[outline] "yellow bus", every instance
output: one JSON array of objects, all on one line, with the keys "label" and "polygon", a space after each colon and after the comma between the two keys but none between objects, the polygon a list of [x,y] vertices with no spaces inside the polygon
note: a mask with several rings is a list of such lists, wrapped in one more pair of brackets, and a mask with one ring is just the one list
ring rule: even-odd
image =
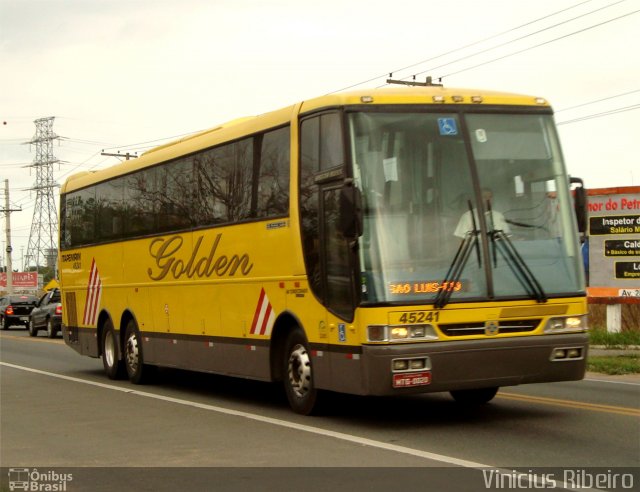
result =
[{"label": "yellow bus", "polygon": [[320,389],[362,395],[397,395],[449,391],[457,401],[480,404],[491,400],[501,386],[582,379],[588,349],[584,276],[570,188],[549,103],[538,97],[433,86],[407,86],[327,95],[259,116],[237,120],[157,148],[108,169],[71,176],[61,188],[60,276],[64,308],[64,340],[79,353],[102,359],[107,376],[143,383],[158,365],[283,383],[291,408],[301,414],[313,411]]}]

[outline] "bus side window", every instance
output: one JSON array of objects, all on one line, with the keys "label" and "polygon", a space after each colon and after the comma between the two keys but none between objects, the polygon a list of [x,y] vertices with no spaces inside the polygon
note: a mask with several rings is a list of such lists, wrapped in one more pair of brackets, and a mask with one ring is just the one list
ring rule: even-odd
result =
[{"label": "bus side window", "polygon": [[308,278],[315,295],[333,312],[345,319],[350,319],[353,315],[354,300],[353,279],[348,240],[341,235],[339,224],[339,199],[344,180],[344,149],[341,114],[336,111],[304,119],[301,124],[300,161],[300,209],[304,255]]},{"label": "bus side window", "polygon": [[256,157],[258,169],[255,173],[253,185],[253,198],[255,214],[257,218],[280,216],[288,214],[289,208],[290,135],[289,126],[272,131],[268,132],[263,135],[256,137],[256,147],[260,147]]},{"label": "bus side window", "polygon": [[156,184],[156,168],[149,168],[130,175],[125,177],[124,197],[125,207],[125,237],[133,237],[152,232],[156,226],[156,204],[155,197],[157,193]]},{"label": "bus side window", "polygon": [[90,244],[95,241],[95,236],[94,232],[96,219],[95,214],[96,203],[95,196],[97,195],[94,187],[77,191],[66,195],[64,230],[64,239],[67,247],[76,247],[85,244]]},{"label": "bus side window", "polygon": [[96,186],[96,237],[97,241],[106,240],[118,239],[122,237],[122,217],[124,205],[124,178],[118,178],[118,179],[107,181]]},{"label": "bus side window", "polygon": [[300,138],[300,212],[304,258],[310,284],[316,295],[320,295],[321,288],[319,238],[318,206],[319,201],[318,194],[318,187],[315,183],[314,177],[319,171],[320,166],[319,161],[320,154],[319,149],[319,117],[303,120],[301,125]]}]

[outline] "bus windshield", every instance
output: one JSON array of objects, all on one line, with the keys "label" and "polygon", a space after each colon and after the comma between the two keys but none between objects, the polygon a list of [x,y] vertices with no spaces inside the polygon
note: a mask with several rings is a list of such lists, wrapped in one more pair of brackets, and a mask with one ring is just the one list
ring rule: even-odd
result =
[{"label": "bus windshield", "polygon": [[361,278],[361,300],[366,304],[397,302],[435,302],[443,291],[447,291],[447,302],[495,299],[535,299],[542,303],[547,297],[579,294],[585,290],[567,178],[551,113],[533,113],[455,112],[445,113],[394,110],[350,112],[348,116],[351,158],[354,181],[362,193],[363,230],[358,249]]}]

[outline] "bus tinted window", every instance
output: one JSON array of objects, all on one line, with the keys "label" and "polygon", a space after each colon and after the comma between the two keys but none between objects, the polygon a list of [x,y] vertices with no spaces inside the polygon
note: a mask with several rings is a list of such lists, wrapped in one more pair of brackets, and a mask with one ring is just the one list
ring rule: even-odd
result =
[{"label": "bus tinted window", "polygon": [[340,115],[339,113],[329,113],[321,116],[320,120],[321,124],[320,155],[320,162],[322,170],[333,168],[337,166],[341,166],[344,162],[344,150],[342,142]]},{"label": "bus tinted window", "polygon": [[123,209],[124,179],[120,178],[102,183],[96,186],[96,240],[108,240],[120,238],[123,233]]},{"label": "bus tinted window", "polygon": [[260,161],[259,174],[255,189],[257,193],[257,217],[265,217],[283,215],[288,212],[289,192],[289,160],[290,155],[289,142],[289,128],[282,128],[265,134],[261,140]]},{"label": "bus tinted window", "polygon": [[289,199],[290,135],[288,126],[216,147],[120,177],[68,194],[63,198],[62,247],[67,248],[83,245],[222,224],[231,224],[247,220],[280,216],[288,214]]},{"label": "bus tinted window", "polygon": [[344,159],[344,150],[340,113],[332,112],[304,119],[301,124],[300,167],[300,214],[305,264],[311,287],[315,295],[322,299],[331,310],[346,319],[351,317],[353,307],[352,302],[349,261],[346,255],[345,241],[338,229],[339,195]]},{"label": "bus tinted window", "polygon": [[174,161],[158,168],[156,177],[158,189],[157,227],[159,232],[179,230],[187,228],[191,225],[191,218],[192,186],[193,176],[191,159]]},{"label": "bus tinted window", "polygon": [[251,203],[252,189],[254,185],[253,168],[253,146],[252,139],[246,139],[234,144],[234,166],[233,179],[230,186],[229,195],[229,214],[227,220],[229,222],[237,222],[251,218]]},{"label": "bus tinted window", "polygon": [[95,242],[94,232],[95,220],[96,188],[89,188],[66,196],[65,219],[64,224],[65,228],[63,236],[64,242],[67,246],[73,246],[81,244],[87,244]]},{"label": "bus tinted window", "polygon": [[251,193],[253,152],[250,138],[242,141],[224,145],[207,151],[194,157],[194,165],[195,187],[197,191],[196,203],[198,204],[196,222],[200,225],[209,225],[239,221],[249,218]]},{"label": "bus tinted window", "polygon": [[300,166],[300,215],[304,254],[306,267],[312,289],[317,295],[321,295],[320,256],[319,246],[318,195],[318,187],[315,183],[315,176],[319,171],[319,117],[314,117],[303,121],[301,125]]},{"label": "bus tinted window", "polygon": [[125,215],[126,216],[124,233],[125,237],[133,237],[151,233],[156,227],[157,191],[156,180],[157,168],[149,168],[124,177],[124,187]]}]

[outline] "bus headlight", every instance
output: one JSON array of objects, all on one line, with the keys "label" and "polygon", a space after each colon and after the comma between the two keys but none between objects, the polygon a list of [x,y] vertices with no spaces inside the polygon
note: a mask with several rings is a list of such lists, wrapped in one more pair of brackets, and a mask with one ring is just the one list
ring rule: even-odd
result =
[{"label": "bus headlight", "polygon": [[588,329],[587,316],[582,316],[560,317],[552,318],[548,321],[544,331],[547,333],[558,333],[579,332],[583,332]]},{"label": "bus headlight", "polygon": [[406,325],[399,326],[377,325],[369,325],[367,328],[367,340],[370,342],[397,342],[402,341],[407,342],[429,340],[438,340],[438,335],[432,325]]},{"label": "bus headlight", "polygon": [[391,334],[390,338],[393,340],[401,339],[405,339],[408,338],[409,332],[409,330],[405,327],[391,327]]}]

